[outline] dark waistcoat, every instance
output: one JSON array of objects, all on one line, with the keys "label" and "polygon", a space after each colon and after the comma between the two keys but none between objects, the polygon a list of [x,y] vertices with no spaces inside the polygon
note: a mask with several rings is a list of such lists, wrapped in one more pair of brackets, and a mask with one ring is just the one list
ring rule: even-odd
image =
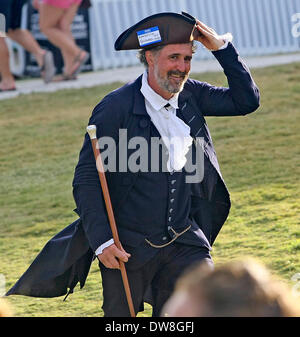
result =
[{"label": "dark waistcoat", "polygon": [[[186,177],[195,174],[194,172],[187,172],[184,167],[182,170],[170,172],[166,170],[166,163],[168,155],[165,147],[155,126],[150,121],[150,135],[153,141],[158,142],[160,151],[157,158],[151,157],[151,143],[148,143],[148,148],[146,152],[148,155],[148,166],[144,172],[139,172],[138,176],[123,202],[114,212],[120,234],[120,238],[127,251],[131,253],[132,257],[127,265],[127,268],[138,268],[145,263],[162,247],[175,241],[187,244],[201,246],[210,249],[210,245],[205,235],[194,220],[190,215],[191,209],[191,184],[187,182]],[[193,143],[190,149],[194,154],[188,154],[195,158],[195,153],[196,149]],[[153,162],[157,170],[151,173],[151,164],[153,169]]]}]

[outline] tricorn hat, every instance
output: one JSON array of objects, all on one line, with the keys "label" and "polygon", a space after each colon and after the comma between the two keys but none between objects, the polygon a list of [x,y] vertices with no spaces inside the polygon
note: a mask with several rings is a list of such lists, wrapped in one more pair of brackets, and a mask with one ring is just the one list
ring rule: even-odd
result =
[{"label": "tricorn hat", "polygon": [[196,23],[196,19],[190,15],[183,12],[181,14],[169,12],[165,12],[149,16],[126,30],[118,37],[115,43],[115,49],[118,50],[143,49],[150,49],[157,46],[169,44],[187,43],[193,40],[193,33]]}]

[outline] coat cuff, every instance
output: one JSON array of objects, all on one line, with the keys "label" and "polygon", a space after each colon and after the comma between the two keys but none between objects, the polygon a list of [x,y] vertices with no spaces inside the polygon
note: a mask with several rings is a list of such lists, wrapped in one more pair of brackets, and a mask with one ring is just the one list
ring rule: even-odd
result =
[{"label": "coat cuff", "polygon": [[[228,41],[228,44],[226,48],[217,50],[218,51],[212,51],[212,53],[218,61],[223,68],[227,67],[231,65],[233,60],[235,60],[239,57],[239,53],[238,52],[230,41]],[[221,49],[223,47],[222,45]]]},{"label": "coat cuff", "polygon": [[109,240],[101,245],[102,246],[99,246],[95,252],[95,256],[96,255],[102,254],[103,250],[114,243],[114,239],[111,239]]}]

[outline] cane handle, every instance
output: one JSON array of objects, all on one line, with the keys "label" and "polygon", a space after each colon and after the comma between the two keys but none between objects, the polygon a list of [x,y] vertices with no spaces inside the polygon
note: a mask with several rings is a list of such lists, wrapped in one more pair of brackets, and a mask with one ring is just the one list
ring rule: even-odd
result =
[{"label": "cane handle", "polygon": [[90,139],[95,139],[97,138],[96,133],[96,129],[97,131],[96,125],[88,125],[86,129],[90,137]]}]

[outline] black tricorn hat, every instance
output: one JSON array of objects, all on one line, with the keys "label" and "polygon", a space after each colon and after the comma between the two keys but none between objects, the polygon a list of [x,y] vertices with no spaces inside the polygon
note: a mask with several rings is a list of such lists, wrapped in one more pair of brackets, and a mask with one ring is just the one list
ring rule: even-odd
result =
[{"label": "black tricorn hat", "polygon": [[193,40],[193,33],[196,23],[196,19],[183,11],[182,14],[168,12],[152,15],[146,18],[124,31],[117,39],[114,46],[116,50],[146,49],[150,49],[157,46],[169,44],[187,43]]}]

